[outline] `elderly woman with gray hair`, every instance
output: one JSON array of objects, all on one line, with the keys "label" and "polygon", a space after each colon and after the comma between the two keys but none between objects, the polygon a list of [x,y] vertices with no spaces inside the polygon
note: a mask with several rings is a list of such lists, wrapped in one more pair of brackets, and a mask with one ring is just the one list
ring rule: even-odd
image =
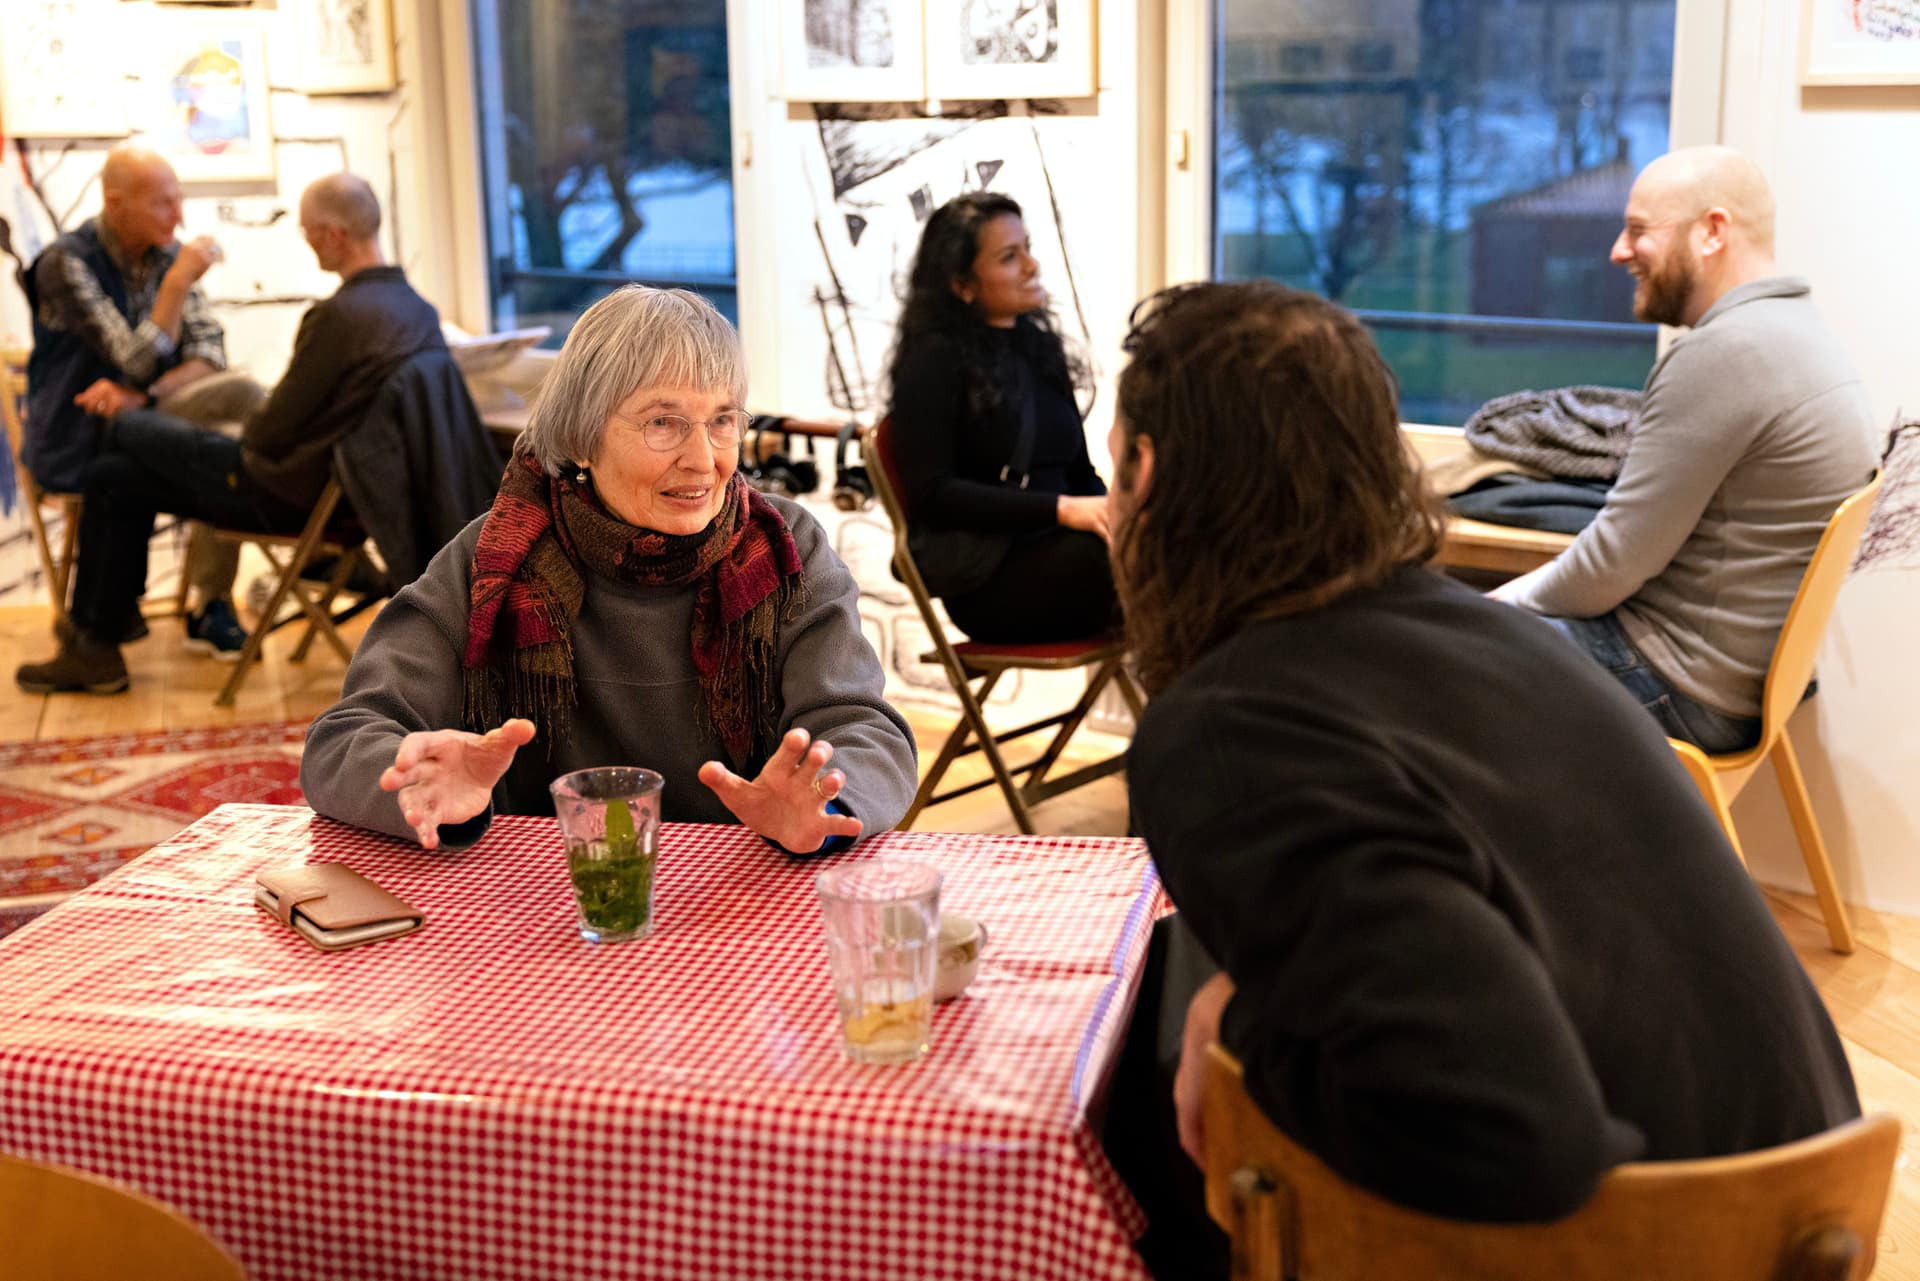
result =
[{"label": "elderly woman with gray hair", "polygon": [[796,504],[754,492],[737,473],[746,372],[737,334],[710,304],[690,292],[627,286],[588,309],[569,335],[488,514],[472,523],[372,624],[348,671],[342,700],[316,720],[308,735],[300,783],[317,812],[435,848],[468,846],[484,833],[493,812],[551,813],[548,785],[560,773],[597,765],[645,765],[666,777],[662,817],[679,821],[740,822],[793,854],[816,853],[894,825],[915,792],[916,755],[908,727],[882,697],[883,672],[859,625],[856,586],[819,525]]}]

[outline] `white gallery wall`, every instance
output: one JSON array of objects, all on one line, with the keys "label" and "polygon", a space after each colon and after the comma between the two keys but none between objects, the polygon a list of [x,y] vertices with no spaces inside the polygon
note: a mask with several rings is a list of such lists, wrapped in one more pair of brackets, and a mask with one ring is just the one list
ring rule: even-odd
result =
[{"label": "white gallery wall", "polygon": [[[1920,239],[1920,86],[1802,89],[1796,82],[1801,0],[1741,0],[1728,6],[1726,75],[1722,99],[1721,138],[1751,155],[1771,175],[1778,201],[1778,246],[1781,269],[1809,276],[1817,305],[1851,347],[1883,422],[1899,408],[1920,419]],[[1801,706],[1791,725],[1810,792],[1846,898],[1909,914],[1920,913],[1920,567],[1859,573],[1845,585],[1818,665],[1819,695]],[[1770,768],[1750,782],[1734,809],[1756,875],[1766,881],[1805,888],[1800,859]]]},{"label": "white gallery wall", "polygon": [[[382,241],[390,259],[405,267],[416,286],[452,320],[453,271],[444,147],[429,145],[428,137],[444,131],[446,95],[435,7],[402,0],[394,5],[397,88],[377,93],[309,96],[302,91],[301,36],[293,11],[263,4],[234,9],[112,1],[102,7],[114,24],[107,44],[115,60],[104,82],[125,95],[128,120],[138,141],[144,110],[168,68],[142,61],[174,24],[232,18],[259,26],[264,40],[274,176],[271,180],[184,183],[184,236],[213,235],[227,256],[201,282],[224,326],[229,363],[271,386],[284,369],[300,316],[313,301],[332,293],[339,280],[319,270],[298,228],[298,195],[316,177],[346,169],[368,179],[383,203]],[[0,210],[19,260],[28,262],[55,237],[94,216],[100,208],[99,168],[117,139],[4,138],[4,164],[0,164]],[[41,599],[38,565],[9,486],[0,507],[0,604]],[[31,319],[12,262],[0,256],[0,346],[25,347],[31,342]]]}]

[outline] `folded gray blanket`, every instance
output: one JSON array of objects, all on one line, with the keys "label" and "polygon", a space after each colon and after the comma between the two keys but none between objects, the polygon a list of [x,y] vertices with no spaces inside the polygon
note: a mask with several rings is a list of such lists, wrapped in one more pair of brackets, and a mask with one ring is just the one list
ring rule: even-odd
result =
[{"label": "folded gray blanket", "polygon": [[1527,465],[1554,476],[1611,481],[1618,477],[1642,400],[1642,392],[1617,388],[1585,385],[1542,391],[1532,390],[1513,393],[1487,402],[1465,424],[1465,438],[1482,453]]}]

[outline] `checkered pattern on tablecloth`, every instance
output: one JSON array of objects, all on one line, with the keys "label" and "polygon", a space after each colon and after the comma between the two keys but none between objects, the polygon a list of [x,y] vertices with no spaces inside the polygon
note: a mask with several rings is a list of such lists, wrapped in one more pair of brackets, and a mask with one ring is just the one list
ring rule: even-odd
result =
[{"label": "checkered pattern on tablecloth", "polygon": [[[979,977],[962,999],[936,1008],[931,1054],[909,1067],[860,1066],[841,1055],[813,876],[824,863],[791,861],[738,827],[665,826],[652,936],[609,946],[581,941],[553,821],[501,818],[478,847],[441,857],[284,806],[226,806],[0,944],[0,1149],[119,1177],[179,1206],[233,1248],[257,1279],[644,1277],[1104,1278],[1144,1276],[1130,1245],[1141,1218],[1090,1133],[1086,1112],[1113,1067],[1160,891],[1139,841],[896,833],[865,842],[844,858],[906,852],[943,871],[942,909],[982,919],[992,934]],[[345,952],[321,954],[251,905],[256,871],[303,861],[345,861],[425,911],[425,930]]]}]

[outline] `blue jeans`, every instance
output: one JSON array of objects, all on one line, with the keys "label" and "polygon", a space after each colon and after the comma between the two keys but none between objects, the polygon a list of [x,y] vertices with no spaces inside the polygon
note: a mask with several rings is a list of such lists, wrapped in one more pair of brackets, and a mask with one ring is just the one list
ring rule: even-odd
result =
[{"label": "blue jeans", "polygon": [[1545,620],[1606,668],[1621,685],[1654,716],[1668,736],[1693,743],[1710,754],[1723,754],[1748,749],[1760,740],[1761,719],[1730,715],[1703,705],[1676,689],[1652,668],[1631,643],[1613,613],[1588,619],[1544,616]]}]

